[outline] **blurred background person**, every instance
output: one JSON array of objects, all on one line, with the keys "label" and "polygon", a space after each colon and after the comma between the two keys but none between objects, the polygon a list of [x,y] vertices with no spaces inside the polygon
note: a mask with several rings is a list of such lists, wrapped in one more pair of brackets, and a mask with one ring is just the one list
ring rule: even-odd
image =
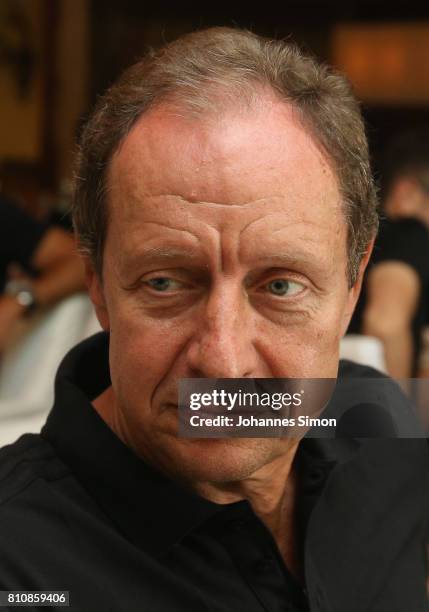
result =
[{"label": "blurred background person", "polygon": [[0,356],[14,335],[17,324],[29,315],[54,304],[60,300],[85,289],[83,266],[76,250],[73,235],[61,228],[39,223],[23,211],[13,202],[0,194]]},{"label": "blurred background person", "polygon": [[390,375],[397,378],[407,378],[418,373],[422,344],[423,329],[429,318],[429,128],[421,128],[403,132],[395,137],[387,149],[382,170],[382,203],[380,228],[369,267],[365,279],[360,299],[349,329],[350,333],[360,333],[377,338],[382,342],[387,370]]}]

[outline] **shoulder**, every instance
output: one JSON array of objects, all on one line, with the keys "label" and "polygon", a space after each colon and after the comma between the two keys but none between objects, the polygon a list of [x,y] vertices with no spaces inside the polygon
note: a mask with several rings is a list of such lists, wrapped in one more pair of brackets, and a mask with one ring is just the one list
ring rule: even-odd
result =
[{"label": "shoulder", "polygon": [[389,380],[388,376],[380,371],[372,367],[357,363],[350,360],[345,359],[341,359],[339,363],[338,377],[339,379],[356,378],[372,378],[385,379]]},{"label": "shoulder", "polygon": [[397,220],[383,219],[380,225],[380,229],[377,242],[382,242],[393,237],[406,239],[410,237],[414,237],[423,242],[428,243],[429,241],[429,233],[424,224],[415,219],[407,218]]},{"label": "shoulder", "polygon": [[0,449],[0,508],[16,495],[29,486],[37,479],[47,479],[59,477],[66,471],[65,465],[59,464],[54,451],[47,441],[37,434],[25,434],[14,443]]},{"label": "shoulder", "polygon": [[[105,518],[68,467],[59,458],[49,443],[37,434],[26,434],[12,444],[0,449],[0,589],[25,590],[31,583],[41,589],[51,589],[53,577],[57,579],[57,584],[63,583],[64,573],[58,554],[68,563],[79,558],[79,548],[90,533]],[[69,573],[78,572],[78,563],[75,568],[69,568]]]},{"label": "shoulder", "polygon": [[52,493],[51,484],[68,475],[68,470],[57,458],[51,446],[40,436],[36,434],[26,434],[13,443],[0,449],[0,547],[3,559],[11,560],[18,557],[29,543],[35,544],[41,537],[45,525],[49,518],[49,507],[54,506],[51,502]]},{"label": "shoulder", "polygon": [[[27,263],[33,253],[48,231],[46,224],[40,223],[34,219],[12,201],[4,198],[0,196],[0,251],[12,260],[22,263]],[[21,240],[15,239],[18,234]]]},{"label": "shoulder", "polygon": [[61,505],[61,491],[66,483],[70,483],[71,477],[70,470],[57,456],[50,444],[37,434],[25,434],[14,443],[0,449],[0,548],[5,552],[3,544],[14,537],[25,546],[25,538],[29,537],[31,529],[35,532],[33,537],[38,538],[45,524],[48,524],[54,514],[58,512]]},{"label": "shoulder", "polygon": [[0,547],[5,553],[3,545],[13,537],[17,538],[16,545],[20,540],[25,546],[25,540],[31,530],[35,530],[34,537],[38,537],[45,524],[50,521],[53,513],[57,512],[60,505],[61,490],[70,480],[70,470],[57,456],[51,445],[38,434],[25,434],[14,443],[0,449]]},{"label": "shoulder", "polygon": [[423,448],[427,451],[426,441],[422,439],[424,435],[422,424],[419,419],[419,413],[413,402],[403,388],[401,381],[397,381],[373,368],[348,361],[342,360],[340,364],[337,384],[329,407],[339,419],[337,432],[339,436],[343,430],[354,437],[391,438],[419,438]]},{"label": "shoulder", "polygon": [[0,217],[2,224],[6,224],[9,225],[13,223],[18,225],[19,230],[22,225],[31,225],[35,227],[44,227],[43,224],[39,223],[34,219],[17,204],[12,200],[3,196],[0,196]]},{"label": "shoulder", "polygon": [[371,265],[375,265],[382,262],[391,261],[395,261],[404,263],[408,265],[416,271],[420,277],[425,277],[429,276],[429,266],[427,257],[427,253],[429,249],[429,233],[426,227],[418,221],[413,219],[405,219],[396,221],[384,220],[381,225],[380,232],[375,245],[372,258]]}]

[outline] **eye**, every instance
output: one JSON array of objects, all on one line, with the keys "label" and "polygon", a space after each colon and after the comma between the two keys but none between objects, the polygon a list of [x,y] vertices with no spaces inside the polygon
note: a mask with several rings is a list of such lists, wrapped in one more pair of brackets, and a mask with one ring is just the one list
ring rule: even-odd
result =
[{"label": "eye", "polygon": [[285,279],[277,278],[269,282],[265,287],[273,294],[280,297],[287,296],[295,295],[303,290],[304,286],[300,283]]},{"label": "eye", "polygon": [[156,277],[143,282],[148,285],[153,289],[158,292],[165,292],[169,290],[175,290],[181,287],[183,285],[180,282],[167,277]]}]

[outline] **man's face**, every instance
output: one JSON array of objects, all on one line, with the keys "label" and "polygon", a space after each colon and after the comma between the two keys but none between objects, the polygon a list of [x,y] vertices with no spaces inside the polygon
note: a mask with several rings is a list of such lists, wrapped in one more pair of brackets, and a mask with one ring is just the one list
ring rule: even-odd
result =
[{"label": "man's face", "polygon": [[336,377],[339,342],[346,328],[358,291],[347,287],[346,227],[335,173],[308,133],[301,127],[289,106],[267,100],[263,110],[229,112],[216,119],[184,119],[161,107],[141,117],[113,158],[109,176],[109,225],[105,245],[102,283],[90,273],[90,291],[103,327],[110,330],[110,354],[114,420],[122,438],[138,453],[165,471],[192,479],[235,480],[244,478],[285,451],[290,441],[271,439],[186,440],[177,437],[177,391],[180,378],[205,377]]}]

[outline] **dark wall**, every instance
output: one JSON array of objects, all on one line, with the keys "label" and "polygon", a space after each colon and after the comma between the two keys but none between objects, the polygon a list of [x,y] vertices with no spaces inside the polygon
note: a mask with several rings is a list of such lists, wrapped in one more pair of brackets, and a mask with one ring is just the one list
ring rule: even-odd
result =
[{"label": "dark wall", "polygon": [[[92,85],[91,96],[92,100],[110,84],[124,68],[152,47],[156,47],[179,36],[188,31],[218,25],[245,27],[268,37],[289,37],[324,61],[329,61],[331,33],[337,22],[372,22],[429,20],[429,4],[416,0],[397,0],[393,2],[382,0],[286,0],[281,3],[261,2],[257,5],[242,1],[208,3],[129,0],[116,1],[92,0]],[[363,105],[375,171],[379,172],[382,153],[392,134],[404,128],[422,123],[429,124],[429,107],[372,107]]]}]

